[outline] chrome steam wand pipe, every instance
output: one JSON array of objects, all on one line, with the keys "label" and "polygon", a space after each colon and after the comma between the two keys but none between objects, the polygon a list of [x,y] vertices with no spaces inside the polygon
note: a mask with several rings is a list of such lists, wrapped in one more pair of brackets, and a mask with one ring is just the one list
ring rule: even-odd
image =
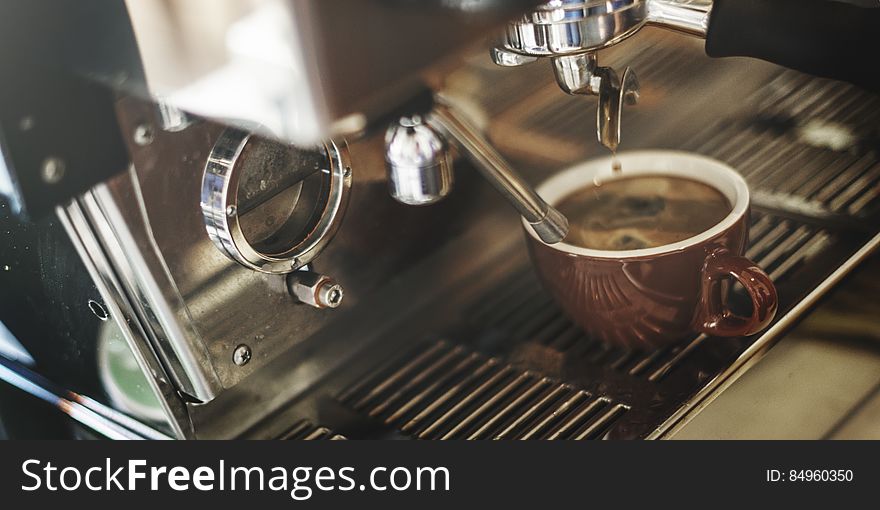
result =
[{"label": "chrome steam wand pipe", "polygon": [[535,230],[544,243],[552,244],[562,241],[568,232],[568,221],[562,214],[542,199],[529,184],[520,177],[477,128],[464,118],[453,108],[439,99],[428,117],[430,122],[436,126],[458,145],[487,180],[508,200]]}]

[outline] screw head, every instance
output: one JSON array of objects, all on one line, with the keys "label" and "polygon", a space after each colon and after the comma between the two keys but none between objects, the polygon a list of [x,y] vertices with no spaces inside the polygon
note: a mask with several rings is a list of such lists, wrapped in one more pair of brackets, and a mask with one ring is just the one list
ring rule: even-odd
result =
[{"label": "screw head", "polygon": [[151,144],[154,138],[154,134],[153,129],[150,125],[146,124],[139,124],[135,129],[133,135],[133,140],[137,145],[142,146],[146,146]]},{"label": "screw head", "polygon": [[48,157],[43,162],[41,168],[41,177],[43,181],[49,184],[59,183],[65,174],[66,166],[62,159],[55,157]]},{"label": "screw head", "polygon": [[343,293],[341,286],[335,284],[328,293],[328,303],[331,307],[335,307],[341,304]]},{"label": "screw head", "polygon": [[240,366],[244,366],[251,360],[252,356],[252,352],[249,346],[245,344],[241,344],[234,349],[233,356],[233,361],[235,365]]},{"label": "screw head", "polygon": [[334,282],[324,284],[320,287],[316,295],[318,304],[322,307],[327,308],[336,308],[340,306],[343,300],[344,294],[344,290],[342,286]]}]

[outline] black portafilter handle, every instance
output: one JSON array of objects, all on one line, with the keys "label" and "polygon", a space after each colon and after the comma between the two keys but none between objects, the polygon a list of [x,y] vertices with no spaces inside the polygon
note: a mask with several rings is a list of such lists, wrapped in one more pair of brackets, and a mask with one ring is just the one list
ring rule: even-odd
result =
[{"label": "black portafilter handle", "polygon": [[714,0],[706,38],[706,53],[712,57],[744,56],[757,58],[811,74],[850,82],[875,92],[880,92],[880,4],[876,7],[862,7],[830,0]]}]

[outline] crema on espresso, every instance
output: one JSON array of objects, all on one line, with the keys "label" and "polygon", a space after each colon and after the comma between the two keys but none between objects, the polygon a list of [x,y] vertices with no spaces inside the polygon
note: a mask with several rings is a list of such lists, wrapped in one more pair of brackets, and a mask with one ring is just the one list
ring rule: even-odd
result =
[{"label": "crema on espresso", "polygon": [[718,190],[704,183],[682,177],[645,175],[615,178],[578,189],[561,200],[555,207],[569,219],[569,232],[564,242],[587,248],[601,250],[630,250],[656,247],[681,241],[702,233],[717,224],[729,214],[732,208],[727,198]]}]

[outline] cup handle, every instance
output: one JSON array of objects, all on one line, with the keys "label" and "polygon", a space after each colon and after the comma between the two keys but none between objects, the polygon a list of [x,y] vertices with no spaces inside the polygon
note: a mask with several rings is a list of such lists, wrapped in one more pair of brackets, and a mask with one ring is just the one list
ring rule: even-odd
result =
[{"label": "cup handle", "polygon": [[[767,327],[774,317],[778,307],[778,298],[776,290],[769,276],[752,261],[742,256],[732,254],[726,249],[720,248],[707,255],[702,271],[701,313],[698,318],[697,329],[711,336],[730,337],[752,335]],[[751,299],[753,307],[751,316],[736,315],[723,304],[722,288],[721,284],[724,279],[730,277],[734,278],[744,287]]]}]

